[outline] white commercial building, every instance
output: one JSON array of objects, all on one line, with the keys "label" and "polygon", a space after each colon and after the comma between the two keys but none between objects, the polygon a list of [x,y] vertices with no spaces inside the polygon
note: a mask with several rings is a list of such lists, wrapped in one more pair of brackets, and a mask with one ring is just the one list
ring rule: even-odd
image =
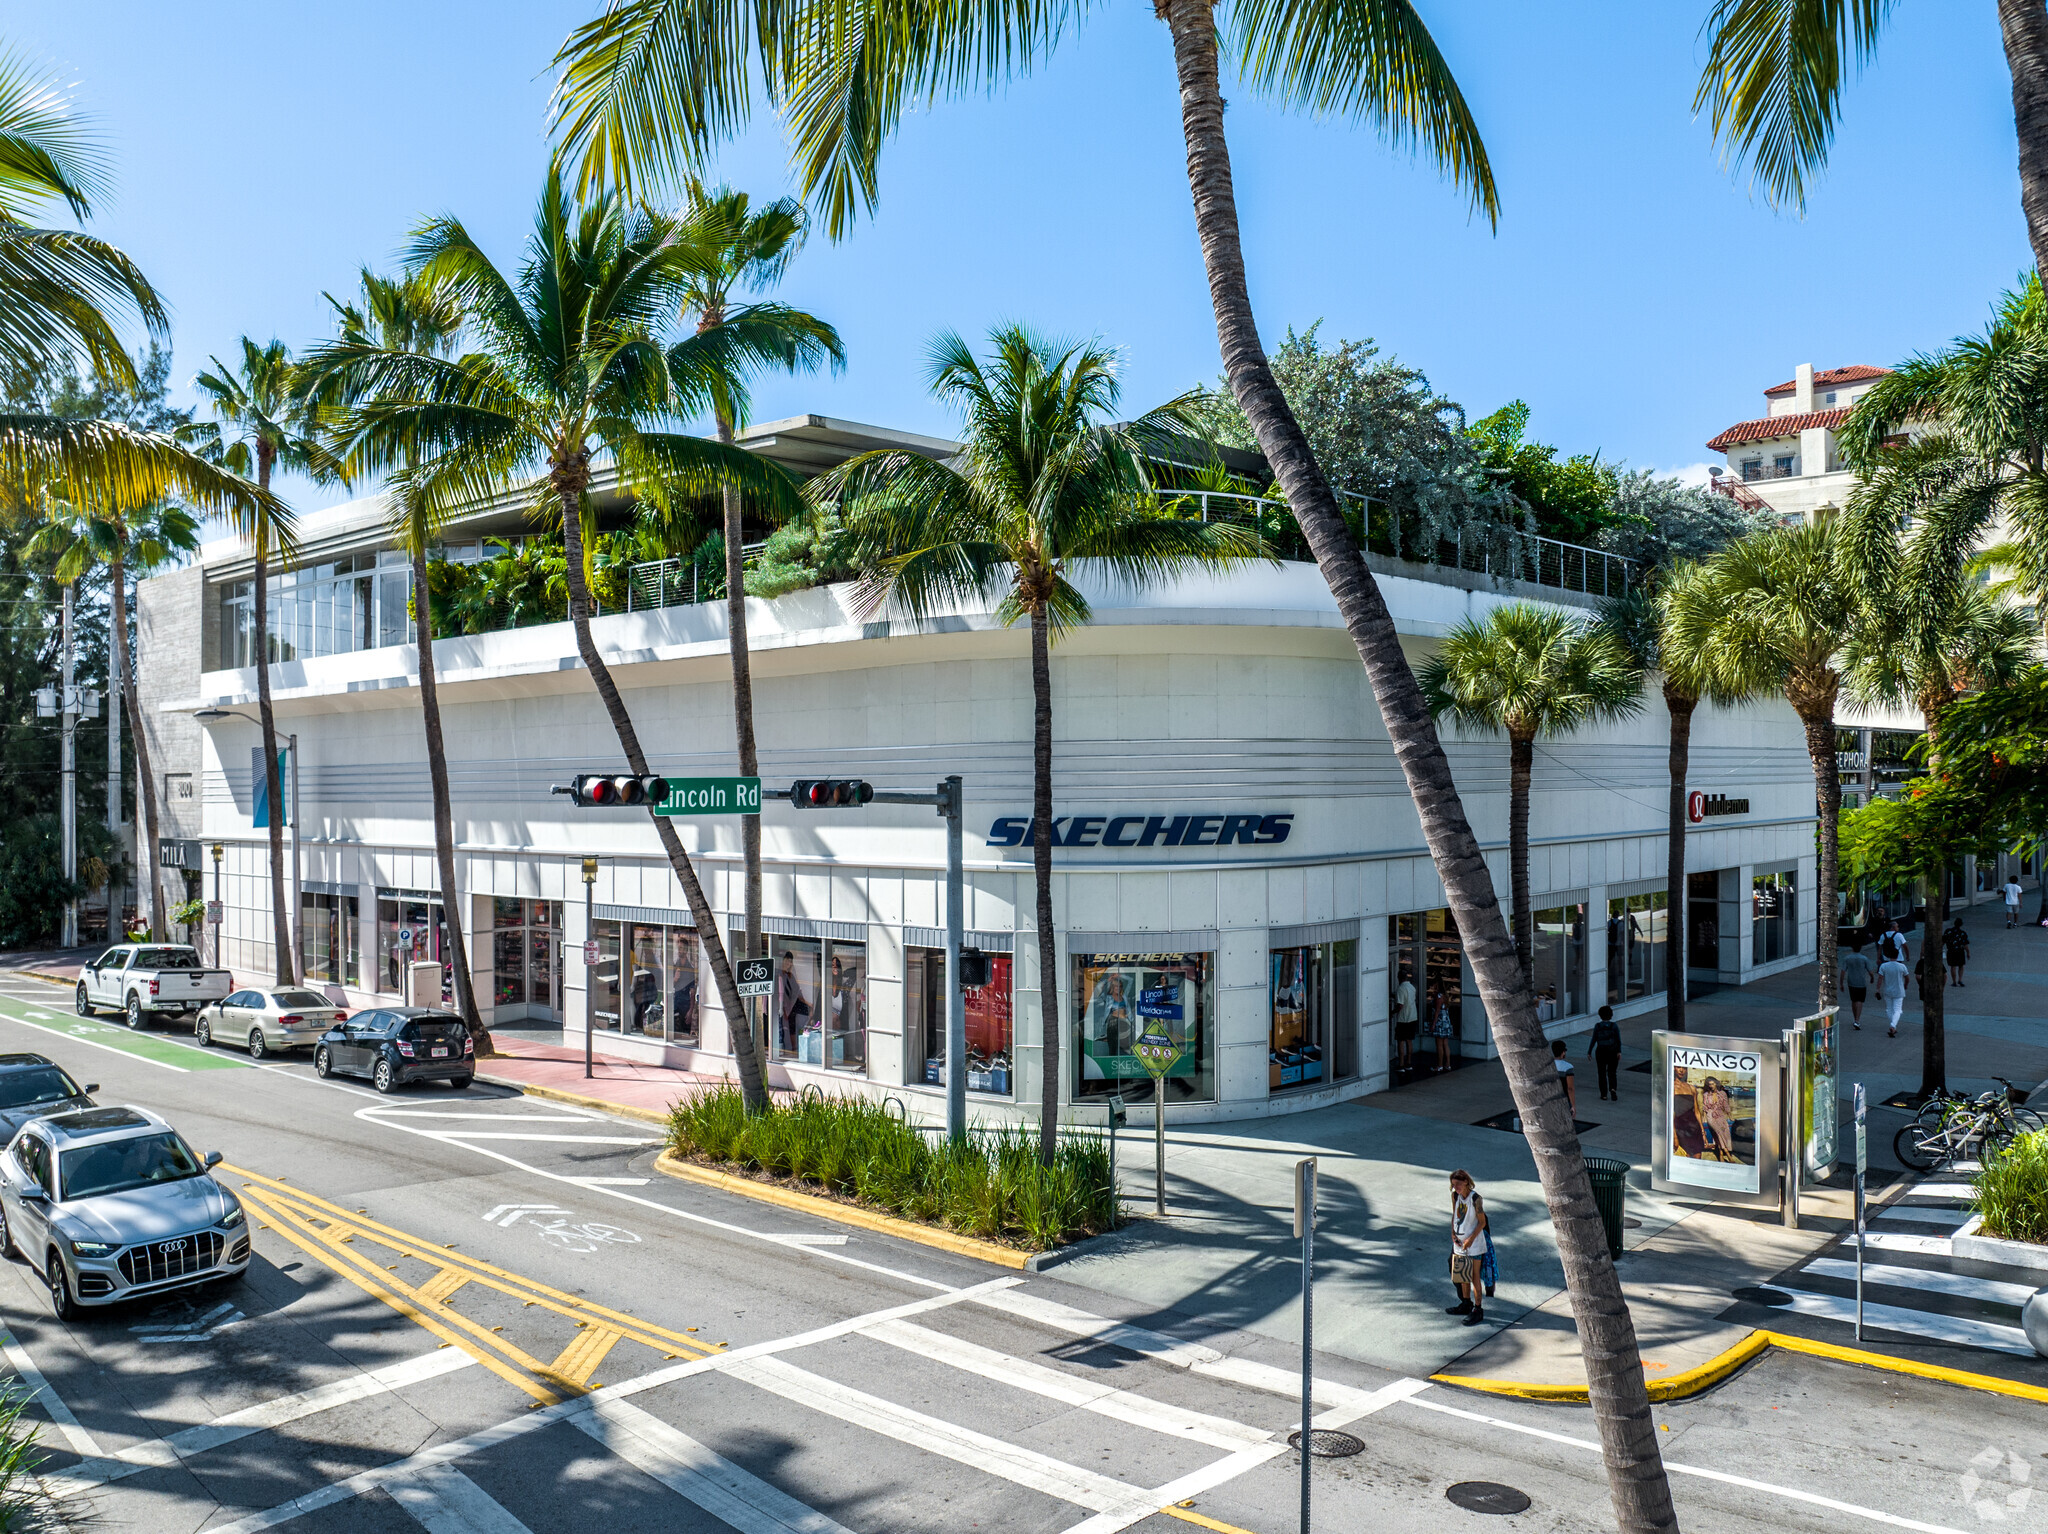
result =
[{"label": "white commercial building", "polygon": [[1754,510],[1767,508],[1789,521],[1811,521],[1822,509],[1841,509],[1855,480],[1838,449],[1837,436],[1855,403],[1891,370],[1879,367],[1852,365],[1816,372],[1811,364],[1798,364],[1794,378],[1765,390],[1766,415],[1730,425],[1707,442],[1708,450],[1724,454],[1725,472],[1718,466],[1711,470],[1715,488]]},{"label": "white commercial building", "polygon": [[[968,1001],[972,1112],[1029,1117],[1039,1098],[1044,1013],[1060,1019],[1064,1099],[1097,1101],[1139,1069],[1130,1049],[1138,1019],[1167,1021],[1188,1047],[1168,1086],[1175,1118],[1226,1120],[1304,1108],[1398,1085],[1391,1000],[1404,978],[1448,1003],[1459,1060],[1496,1051],[1396,760],[1355,653],[1315,566],[1288,562],[1131,594],[1089,581],[1096,618],[1054,649],[1057,1006],[1040,995],[1029,842],[1031,703],[1027,633],[970,608],[918,625],[854,613],[845,587],[819,587],[748,607],[763,782],[851,776],[887,789],[928,791],[949,773],[965,778],[968,941],[992,956],[990,981]],[[616,740],[562,622],[443,640],[435,645],[457,840],[457,889],[438,887],[414,650],[405,640],[403,584],[373,499],[311,516],[272,674],[279,731],[298,737],[306,971],[361,1005],[399,1000],[410,962],[442,957],[447,922],[459,922],[487,1022],[559,1021],[571,1043],[595,1027],[603,1051],[717,1072],[729,1066],[729,1031],[693,920],[643,811],[579,809],[550,789],[581,771],[624,771]],[[1653,688],[1637,720],[1538,744],[1531,830],[1538,983],[1553,1032],[1582,1031],[1603,1001],[1625,1014],[1659,1008],[1675,980],[1728,984],[1811,959],[1814,789],[1798,722],[1783,704],[1700,712],[1693,731],[1688,923],[1665,910],[1667,721]],[[777,1084],[886,1092],[923,1117],[941,1111],[944,825],[929,808],[807,810],[771,801],[763,810],[765,922],[779,978],[757,1021]],[[255,673],[235,639],[248,550],[215,544],[193,565],[140,587],[140,678],[166,797],[165,858],[214,895],[210,844],[220,843],[225,962],[257,981],[273,966],[266,833],[255,826]],[[605,613],[593,625],[656,768],[674,777],[735,770],[723,602]],[[1374,557],[1385,596],[1415,658],[1454,623],[1518,595],[1584,604],[1584,596]],[[1447,745],[1467,809],[1505,892],[1508,758],[1504,740],[1452,738]],[[733,819],[677,819],[723,926],[740,922],[739,827]],[[802,417],[756,434],[827,457],[903,437]],[[602,858],[587,917],[581,859]]]}]

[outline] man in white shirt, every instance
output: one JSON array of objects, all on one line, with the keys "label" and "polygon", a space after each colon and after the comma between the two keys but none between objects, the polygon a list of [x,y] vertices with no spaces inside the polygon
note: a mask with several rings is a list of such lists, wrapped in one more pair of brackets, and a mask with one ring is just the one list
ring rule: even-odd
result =
[{"label": "man in white shirt", "polygon": [[1403,970],[1392,997],[1393,1029],[1397,1055],[1395,1069],[1405,1070],[1411,1067],[1413,1047],[1418,1031],[1418,1018],[1416,989],[1408,972]]},{"label": "man in white shirt", "polygon": [[1895,958],[1887,958],[1879,967],[1877,973],[1877,986],[1879,997],[1885,1004],[1888,1027],[1888,1037],[1896,1037],[1911,976],[1905,963]]},{"label": "man in white shirt", "polygon": [[2019,923],[2019,909],[2023,890],[2015,877],[2010,877],[2003,887],[2003,892],[2006,915],[2006,925],[2008,929],[2016,927]]}]

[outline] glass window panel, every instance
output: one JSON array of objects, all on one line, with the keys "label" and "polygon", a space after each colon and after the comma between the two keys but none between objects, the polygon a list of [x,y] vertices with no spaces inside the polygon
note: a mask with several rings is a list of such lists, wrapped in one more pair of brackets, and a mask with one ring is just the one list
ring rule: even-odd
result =
[{"label": "glass window panel", "polygon": [[829,940],[826,945],[826,1009],[823,1051],[825,1063],[834,1069],[866,1070],[866,1035],[867,1027],[865,943]]},{"label": "glass window panel", "polygon": [[517,899],[495,897],[493,901],[493,926],[500,928],[518,927],[524,924],[525,903]]},{"label": "glass window panel", "polygon": [[823,1064],[822,944],[819,940],[776,936],[769,940],[776,967],[770,1002],[771,1047],[774,1058],[813,1064]]},{"label": "glass window panel", "polygon": [[560,1012],[559,988],[561,956],[560,933],[544,927],[526,928],[529,959],[527,974],[528,1005],[534,1007],[541,1007],[558,1016]]},{"label": "glass window panel", "polygon": [[1133,1091],[1149,1080],[1148,1071],[1132,1049],[1141,1031],[1163,1032],[1181,1046],[1181,1053],[1164,1076],[1168,1101],[1213,1100],[1215,1096],[1213,1019],[1213,953],[1104,953],[1076,955],[1077,1097],[1086,1099]]},{"label": "glass window panel", "polygon": [[497,1007],[524,1006],[528,1000],[524,932],[517,928],[497,927],[492,934],[494,983],[493,1002]]},{"label": "glass window panel", "polygon": [[627,1005],[628,1021],[626,1031],[653,1037],[665,1037],[666,1003],[664,993],[663,933],[662,927],[634,925],[631,929],[631,976]]},{"label": "glass window panel", "polygon": [[1539,910],[1533,913],[1532,956],[1539,1022],[1576,1015],[1586,1012],[1586,935],[1585,906],[1581,904]]},{"label": "glass window panel", "polygon": [[668,928],[667,933],[668,981],[669,994],[668,1013],[672,1039],[695,1044],[699,1036],[699,947],[694,929]]},{"label": "glass window panel", "polygon": [[409,620],[407,596],[408,580],[406,571],[382,571],[377,578],[377,642],[380,647],[407,643]]},{"label": "glass window panel", "polygon": [[620,1031],[623,1013],[620,950],[621,937],[620,922],[599,920],[595,924],[595,934],[599,947],[599,963],[590,971],[590,991],[593,1025],[598,1030]]}]

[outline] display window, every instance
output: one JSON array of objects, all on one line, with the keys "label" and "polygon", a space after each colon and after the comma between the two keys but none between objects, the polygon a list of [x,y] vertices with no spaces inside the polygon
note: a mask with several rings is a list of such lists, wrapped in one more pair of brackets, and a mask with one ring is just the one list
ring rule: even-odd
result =
[{"label": "display window", "polygon": [[1668,891],[1657,891],[1610,899],[1607,935],[1608,955],[1607,999],[1610,1005],[1664,992],[1668,988],[1669,928]]},{"label": "display window", "polygon": [[[971,1092],[1007,1097],[1013,1092],[1013,954],[989,953],[989,984],[964,991],[965,1030],[967,1049],[967,1088]],[[906,949],[907,1030],[916,1054],[916,1078],[938,1087],[946,1082],[945,950],[912,946]]]},{"label": "display window", "polygon": [[302,893],[302,923],[306,980],[360,987],[362,982],[357,896],[323,893]]},{"label": "display window", "polygon": [[1545,1022],[1581,1014],[1587,1010],[1586,906],[1582,903],[1534,911],[1532,926],[1532,971],[1537,1000],[1537,1020]]},{"label": "display window", "polygon": [[1149,1081],[1151,1073],[1132,1049],[1142,1032],[1163,1032],[1181,1046],[1181,1053],[1165,1074],[1168,1100],[1211,1100],[1215,1099],[1213,1019],[1213,953],[1091,953],[1074,955],[1079,1042],[1077,1094],[1082,1099],[1125,1093],[1137,1083]]},{"label": "display window", "polygon": [[621,922],[600,920],[593,923],[593,936],[598,946],[598,962],[589,972],[589,992],[592,1028],[601,1031],[621,1031],[623,1013],[621,975]]},{"label": "display window", "polygon": [[599,960],[591,976],[592,1018],[597,1029],[634,1034],[671,1042],[696,1043],[699,1026],[699,947],[694,929],[600,920],[593,924]]},{"label": "display window", "polygon": [[1453,914],[1445,908],[1388,917],[1390,1008],[1395,1046],[1394,1071],[1398,1077],[1417,1068],[1416,1052],[1418,1041],[1425,1066],[1438,1058],[1437,1039],[1448,1038],[1452,1058],[1460,1053],[1464,975],[1462,943]]},{"label": "display window", "polygon": [[774,1058],[835,1069],[862,1071],[866,1069],[867,963],[864,942],[777,936],[768,939],[775,966],[769,1013],[771,1045]]},{"label": "display window", "polygon": [[[380,992],[395,995],[406,995],[407,965],[428,960],[442,965],[442,1005],[452,1005],[452,975],[448,962],[448,943],[444,911],[439,894],[379,888],[377,930],[379,954]],[[428,1005],[424,998],[412,998],[415,1005]]]},{"label": "display window", "polygon": [[1795,871],[1754,874],[1752,882],[1752,963],[1758,964],[1793,956],[1798,952],[1798,904]]},{"label": "display window", "polygon": [[1275,1092],[1347,1078],[1356,1072],[1357,940],[1348,940],[1275,948],[1269,954],[1271,1015],[1269,1047],[1269,1090]]}]

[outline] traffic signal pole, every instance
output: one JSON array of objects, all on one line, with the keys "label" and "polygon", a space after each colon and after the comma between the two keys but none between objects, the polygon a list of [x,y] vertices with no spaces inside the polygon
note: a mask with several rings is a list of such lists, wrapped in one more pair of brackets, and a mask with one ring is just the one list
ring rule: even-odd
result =
[{"label": "traffic signal pole", "polygon": [[[65,583],[61,593],[61,708],[60,739],[61,847],[62,873],[67,882],[75,882],[78,872],[78,845],[76,819],[76,730],[79,717],[77,693],[74,682],[74,583]],[[60,946],[67,949],[79,945],[78,901],[69,896],[64,903],[60,931]]]}]

